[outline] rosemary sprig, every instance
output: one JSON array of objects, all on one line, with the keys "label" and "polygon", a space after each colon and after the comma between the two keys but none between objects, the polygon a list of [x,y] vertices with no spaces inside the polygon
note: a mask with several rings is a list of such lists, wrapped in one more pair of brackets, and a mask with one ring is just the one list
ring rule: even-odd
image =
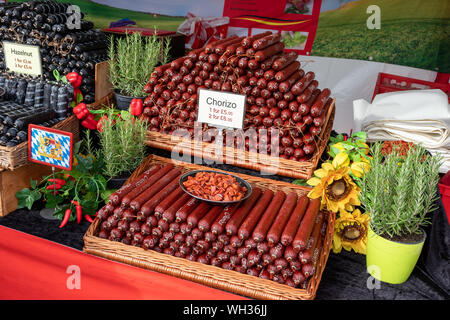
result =
[{"label": "rosemary sprig", "polygon": [[420,227],[430,223],[426,217],[427,213],[434,210],[437,193],[436,188],[439,178],[439,168],[443,157],[430,155],[422,146],[418,145],[410,148],[405,156],[401,156],[399,150],[394,149],[391,154],[384,156],[381,152],[382,142],[376,142],[371,149],[371,169],[362,176],[361,184],[360,202],[370,214],[371,218],[370,226],[375,233],[380,235],[385,234],[391,237],[407,234],[421,234]]}]

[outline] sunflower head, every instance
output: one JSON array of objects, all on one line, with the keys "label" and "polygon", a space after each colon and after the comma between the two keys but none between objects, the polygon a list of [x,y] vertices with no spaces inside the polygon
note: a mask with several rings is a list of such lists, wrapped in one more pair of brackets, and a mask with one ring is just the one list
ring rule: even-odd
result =
[{"label": "sunflower head", "polygon": [[326,206],[327,209],[334,212],[338,212],[340,210],[349,210],[352,206],[356,206],[360,204],[358,197],[360,189],[353,181],[349,174],[350,167],[346,166],[336,168],[333,164],[326,162],[322,164],[322,167],[314,172],[315,177],[311,178],[306,182],[310,185],[315,187],[310,191],[308,195],[311,199],[321,198],[321,204],[322,208]]},{"label": "sunflower head", "polygon": [[365,254],[366,250],[367,235],[369,218],[369,214],[361,214],[360,210],[356,209],[351,213],[344,210],[340,211],[340,216],[335,223],[335,229],[332,248],[334,253],[339,253],[343,248],[348,251],[353,250],[358,253]]}]

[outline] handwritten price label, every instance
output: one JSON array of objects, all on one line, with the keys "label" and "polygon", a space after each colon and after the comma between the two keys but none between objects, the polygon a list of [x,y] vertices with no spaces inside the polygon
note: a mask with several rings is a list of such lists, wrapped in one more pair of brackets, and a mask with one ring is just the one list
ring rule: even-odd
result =
[{"label": "handwritten price label", "polygon": [[197,121],[199,122],[206,123],[211,126],[241,129],[243,128],[243,123],[245,112],[245,106],[246,96],[227,92],[215,91],[213,90],[199,89],[198,114]]},{"label": "handwritten price label", "polygon": [[42,66],[40,53],[39,46],[26,45],[9,42],[3,42],[4,51],[6,67],[11,71],[17,73],[38,76],[42,76]]}]

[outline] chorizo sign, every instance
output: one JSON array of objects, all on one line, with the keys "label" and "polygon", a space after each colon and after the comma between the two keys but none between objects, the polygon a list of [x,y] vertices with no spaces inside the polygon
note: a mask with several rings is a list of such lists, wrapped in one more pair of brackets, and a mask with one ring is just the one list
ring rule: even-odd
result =
[{"label": "chorizo sign", "polygon": [[198,111],[198,116],[197,121],[199,122],[206,123],[211,126],[216,127],[220,127],[242,129],[244,120],[246,95],[244,95],[218,91],[202,89],[199,90]]}]

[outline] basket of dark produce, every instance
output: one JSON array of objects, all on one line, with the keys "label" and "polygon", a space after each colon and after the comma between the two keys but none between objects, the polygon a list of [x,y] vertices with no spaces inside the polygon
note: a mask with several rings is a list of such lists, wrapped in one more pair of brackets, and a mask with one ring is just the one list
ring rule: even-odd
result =
[{"label": "basket of dark produce", "polygon": [[0,87],[0,102],[3,101],[5,93],[5,89],[2,87]]},{"label": "basket of dark produce", "polygon": [[0,101],[0,166],[4,168],[12,170],[21,166],[28,164],[28,124],[34,124],[61,130],[73,133],[74,142],[78,141],[79,137],[79,122],[77,118],[71,114],[69,107],[73,97],[73,90],[72,86],[62,82],[54,82],[32,79],[27,77],[11,76],[6,73],[0,76],[0,86],[5,89],[3,101]]}]

